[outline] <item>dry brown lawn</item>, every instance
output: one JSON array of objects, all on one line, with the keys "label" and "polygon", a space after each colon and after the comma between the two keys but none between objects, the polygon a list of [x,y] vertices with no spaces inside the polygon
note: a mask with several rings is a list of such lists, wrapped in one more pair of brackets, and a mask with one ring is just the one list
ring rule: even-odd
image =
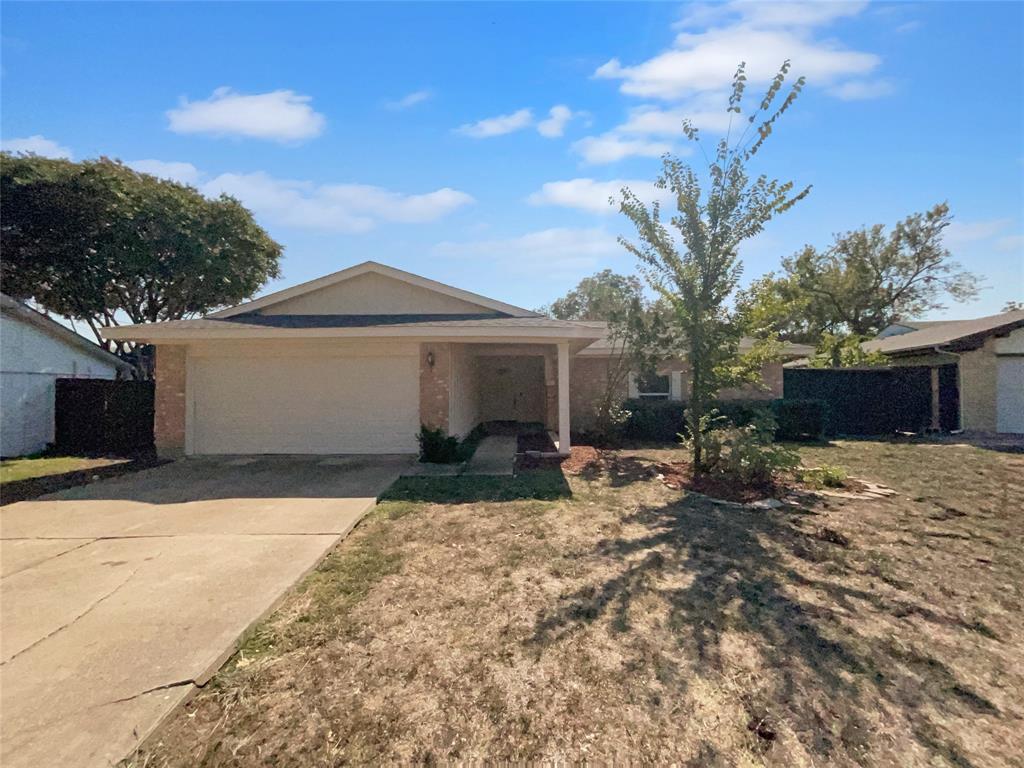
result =
[{"label": "dry brown lawn", "polygon": [[[299,765],[535,761],[637,762],[702,766],[919,765],[1024,766],[1024,455],[947,445],[847,442],[802,450],[806,465],[840,464],[855,476],[885,483],[900,493],[885,500],[824,500],[811,506],[765,512],[722,506],[669,489],[641,469],[648,463],[673,459],[673,450],[632,451],[622,455],[624,469],[563,478],[552,469],[523,474],[513,486],[461,479],[423,480],[395,488],[399,500],[383,503],[321,566],[196,698],[163,727],[133,761],[140,765]],[[550,499],[496,500],[535,492]]]}]

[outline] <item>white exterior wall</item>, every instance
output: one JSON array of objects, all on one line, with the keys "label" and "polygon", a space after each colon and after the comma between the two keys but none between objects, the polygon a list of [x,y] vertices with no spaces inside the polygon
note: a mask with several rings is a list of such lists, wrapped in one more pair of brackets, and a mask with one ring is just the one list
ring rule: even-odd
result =
[{"label": "white exterior wall", "polygon": [[3,313],[0,317],[0,455],[7,457],[29,454],[41,450],[54,440],[55,382],[57,378],[116,378],[117,368],[45,332],[37,326]]},{"label": "white exterior wall", "polygon": [[449,433],[463,439],[481,420],[481,412],[479,400],[479,371],[477,359],[467,345],[455,344],[452,348],[450,398],[450,416]]}]

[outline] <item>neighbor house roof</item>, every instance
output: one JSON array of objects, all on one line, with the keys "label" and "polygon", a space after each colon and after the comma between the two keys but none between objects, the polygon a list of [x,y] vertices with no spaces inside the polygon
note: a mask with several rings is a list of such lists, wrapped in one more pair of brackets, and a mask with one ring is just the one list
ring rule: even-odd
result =
[{"label": "neighbor house roof", "polygon": [[952,322],[960,322],[958,321],[945,320],[933,321],[911,320],[900,320],[892,323],[880,331],[877,337],[880,339],[895,335],[899,335]]},{"label": "neighbor house roof", "polygon": [[1024,327],[1024,310],[1015,310],[1008,312],[969,320],[938,322],[926,325],[919,330],[875,339],[864,343],[861,347],[870,352],[878,351],[888,355],[901,354],[940,347],[955,351],[959,349],[972,349],[983,343],[985,338],[995,334],[1006,333],[1020,327]]},{"label": "neighbor house roof", "polygon": [[509,315],[526,317],[539,316],[539,313],[499,301],[414,274],[372,261],[368,261],[310,281],[275,292],[251,301],[210,314],[210,318],[225,318],[256,311],[302,295],[323,289],[343,281],[369,273],[374,273],[478,305],[484,308]]},{"label": "neighbor house roof", "polygon": [[90,340],[6,294],[0,293],[0,309],[3,313],[39,328],[40,330],[74,348],[122,371],[129,371],[133,368],[131,364],[117,357]]}]

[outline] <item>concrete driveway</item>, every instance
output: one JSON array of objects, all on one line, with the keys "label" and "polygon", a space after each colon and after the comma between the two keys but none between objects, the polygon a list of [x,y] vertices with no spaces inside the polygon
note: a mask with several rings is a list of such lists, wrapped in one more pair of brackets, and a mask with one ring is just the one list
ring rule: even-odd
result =
[{"label": "concrete driveway", "polygon": [[233,651],[240,636],[272,608],[373,506],[376,498],[413,460],[409,457],[285,457],[190,459],[0,509],[0,763],[7,768],[44,765],[108,766],[127,756],[177,704],[206,682]]}]

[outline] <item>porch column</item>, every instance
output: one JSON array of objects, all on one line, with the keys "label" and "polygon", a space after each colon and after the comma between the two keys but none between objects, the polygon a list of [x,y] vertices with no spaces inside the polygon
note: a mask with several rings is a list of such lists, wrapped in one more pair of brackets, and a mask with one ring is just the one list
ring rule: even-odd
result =
[{"label": "porch column", "polygon": [[559,438],[558,449],[561,454],[568,455],[570,451],[570,391],[569,387],[570,369],[569,341],[562,341],[557,344],[558,368],[558,434]]}]

